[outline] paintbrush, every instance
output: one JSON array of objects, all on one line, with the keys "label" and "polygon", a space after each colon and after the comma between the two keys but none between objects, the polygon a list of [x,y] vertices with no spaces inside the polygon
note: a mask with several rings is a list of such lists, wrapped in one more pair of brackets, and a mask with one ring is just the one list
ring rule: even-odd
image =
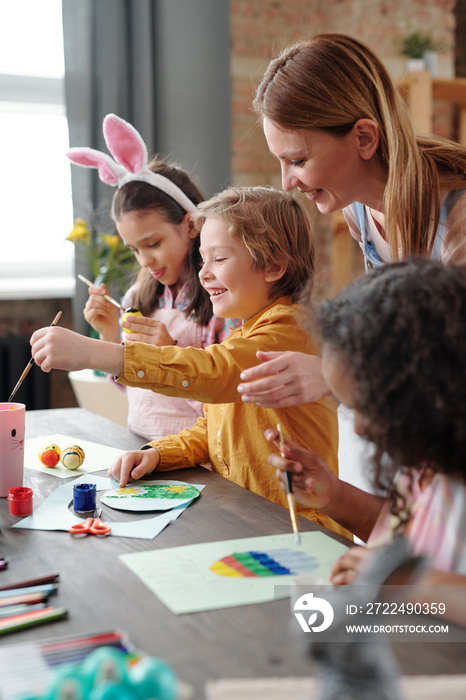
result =
[{"label": "paintbrush", "polygon": [[[291,521],[294,533],[296,544],[301,544],[301,539],[298,527],[295,498],[292,489],[292,476],[287,470],[284,473],[286,489]],[[283,449],[284,445],[284,437],[280,423],[277,423],[277,429],[279,434],[280,450],[283,457],[284,457]]]},{"label": "paintbrush", "polygon": [[[35,363],[33,357],[31,357],[9,397],[8,402],[11,402],[21,385],[23,381],[29,372],[32,367]],[[50,325],[52,326],[56,326],[62,314],[62,311],[59,311]]]},{"label": "paintbrush", "polygon": [[[104,294],[103,297],[118,308],[120,309],[123,307],[117,301],[107,294]],[[76,276],[89,287],[94,286],[93,283],[83,276],[83,275],[79,274]]]}]

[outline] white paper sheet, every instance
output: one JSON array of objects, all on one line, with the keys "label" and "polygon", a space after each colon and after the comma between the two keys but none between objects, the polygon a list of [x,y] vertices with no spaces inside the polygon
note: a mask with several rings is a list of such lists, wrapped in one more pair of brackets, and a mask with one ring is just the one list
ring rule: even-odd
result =
[{"label": "white paper sheet", "polygon": [[[54,434],[31,438],[26,438],[25,443],[24,467],[42,472],[62,479],[102,470],[107,470],[118,456],[124,453],[124,450],[106,446],[89,441],[61,434]],[[84,450],[85,458],[83,465],[75,470],[69,470],[59,462],[56,467],[50,468],[42,464],[38,455],[39,451],[53,442],[62,450],[73,445],[78,445]]]}]

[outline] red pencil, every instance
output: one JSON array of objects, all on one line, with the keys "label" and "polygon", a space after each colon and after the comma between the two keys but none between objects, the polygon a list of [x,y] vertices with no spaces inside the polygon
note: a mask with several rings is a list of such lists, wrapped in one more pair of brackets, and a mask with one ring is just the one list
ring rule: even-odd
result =
[{"label": "red pencil", "polygon": [[42,602],[42,601],[47,599],[50,593],[39,592],[37,593],[19,594],[5,597],[0,599],[0,608],[11,605],[24,603],[29,604]]},{"label": "red pencil", "polygon": [[52,583],[59,579],[59,574],[53,574],[33,579],[25,580],[14,584],[10,584],[2,587],[0,587],[0,591],[8,590],[11,589],[24,588],[42,584]]}]

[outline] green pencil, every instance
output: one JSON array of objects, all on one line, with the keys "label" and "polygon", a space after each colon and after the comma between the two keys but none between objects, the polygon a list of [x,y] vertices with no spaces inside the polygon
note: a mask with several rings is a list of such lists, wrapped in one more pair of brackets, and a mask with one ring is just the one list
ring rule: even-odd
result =
[{"label": "green pencil", "polygon": [[47,609],[37,611],[33,613],[27,613],[23,615],[18,615],[11,618],[0,621],[0,635],[1,635],[27,628],[65,618],[68,614],[66,609],[62,608],[45,608]]}]

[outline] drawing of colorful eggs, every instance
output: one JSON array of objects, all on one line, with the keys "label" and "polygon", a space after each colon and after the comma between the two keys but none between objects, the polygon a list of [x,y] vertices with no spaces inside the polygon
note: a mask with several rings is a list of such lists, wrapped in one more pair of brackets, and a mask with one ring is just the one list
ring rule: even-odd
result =
[{"label": "drawing of colorful eggs", "polygon": [[58,463],[60,459],[61,453],[60,448],[56,444],[52,443],[41,449],[38,454],[40,460],[43,465],[47,467],[51,468],[55,467]]},{"label": "drawing of colorful eggs", "polygon": [[[130,316],[138,316],[143,317],[143,316],[142,312],[136,309],[128,308],[130,309],[126,309],[122,317],[122,322],[126,321],[130,322],[131,320]],[[125,333],[131,333],[138,332],[125,327],[124,329],[123,329]]]},{"label": "drawing of colorful eggs", "polygon": [[210,566],[210,570],[221,576],[240,577],[260,577],[282,575],[296,575],[310,572],[319,567],[315,557],[304,552],[289,548],[281,548],[267,551],[257,551],[235,552],[216,561]]},{"label": "drawing of colorful eggs", "polygon": [[61,452],[61,462],[66,468],[70,470],[74,470],[78,468],[83,464],[85,457],[84,450],[80,446],[76,445],[71,446],[66,448]]}]

